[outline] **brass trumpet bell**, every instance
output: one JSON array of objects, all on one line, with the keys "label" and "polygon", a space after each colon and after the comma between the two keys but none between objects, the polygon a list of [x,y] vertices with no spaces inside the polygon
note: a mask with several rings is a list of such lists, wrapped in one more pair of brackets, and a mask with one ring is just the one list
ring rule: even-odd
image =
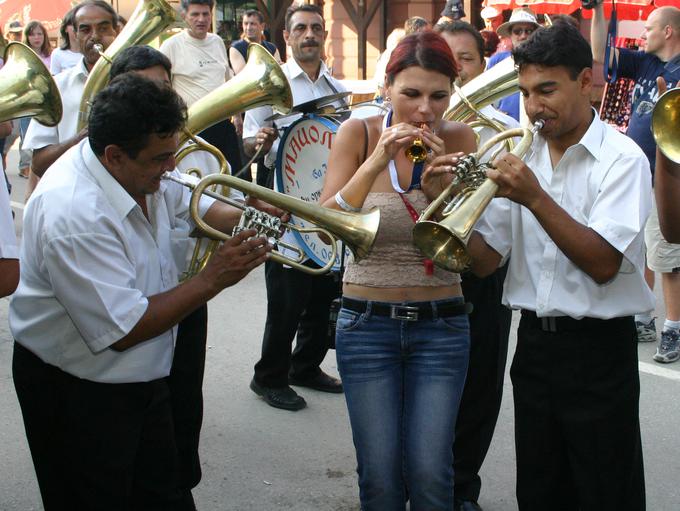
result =
[{"label": "brass trumpet bell", "polygon": [[[207,128],[237,113],[261,106],[268,105],[278,112],[286,114],[291,111],[293,104],[293,96],[287,79],[281,68],[272,56],[263,46],[254,43],[249,45],[246,65],[240,73],[230,80],[193,104],[188,111],[187,131],[192,134],[197,134]],[[185,133],[180,136],[180,147],[191,137]]]},{"label": "brass trumpet bell", "polygon": [[10,42],[7,46],[5,52],[5,62],[3,67],[0,71],[0,122],[23,117],[32,117],[45,126],[56,126],[62,118],[62,103],[59,91],[49,71],[36,53],[27,46],[18,42]]},{"label": "brass trumpet bell", "polygon": [[416,138],[412,145],[406,149],[405,154],[408,159],[414,163],[421,163],[425,161],[427,157],[427,150],[421,138]]},{"label": "brass trumpet bell", "polygon": [[184,22],[174,9],[164,0],[140,0],[128,22],[109,47],[98,60],[89,73],[83,92],[79,110],[78,130],[82,129],[87,123],[91,103],[95,95],[108,84],[111,63],[117,55],[130,46],[147,44],[152,41],[162,33],[170,28],[177,26],[184,26]]},{"label": "brass trumpet bell", "polygon": [[680,163],[680,89],[676,88],[668,91],[661,96],[656,103],[652,112],[651,128],[655,140],[660,151],[668,158],[676,163]]},{"label": "brass trumpet bell", "polygon": [[[425,257],[432,260],[436,265],[449,271],[460,272],[466,270],[472,261],[467,251],[467,244],[475,224],[496,193],[498,187],[492,180],[485,178],[478,187],[467,187],[459,194],[452,197],[453,189],[460,183],[455,180],[428,207],[423,213],[413,229],[413,242]],[[476,166],[482,156],[497,144],[508,138],[523,137],[510,153],[521,159],[531,146],[534,135],[543,125],[543,121],[538,121],[531,130],[524,128],[517,128],[505,131],[491,138],[475,153],[466,157],[466,164]],[[441,206],[448,202],[442,213],[443,219],[437,223],[429,219]]]}]

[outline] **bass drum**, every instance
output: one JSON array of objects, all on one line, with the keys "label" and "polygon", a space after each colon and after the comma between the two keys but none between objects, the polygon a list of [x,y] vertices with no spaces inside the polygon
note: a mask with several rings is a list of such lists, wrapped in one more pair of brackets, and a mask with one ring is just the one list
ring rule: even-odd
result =
[{"label": "bass drum", "polygon": [[[318,203],[323,188],[329,155],[333,140],[339,126],[338,122],[332,118],[311,114],[307,114],[293,123],[285,130],[278,148],[275,172],[275,190],[287,195],[301,199],[307,202]],[[323,242],[316,233],[302,233],[292,231],[298,245],[304,250],[305,254],[317,264],[323,267],[330,259],[331,253],[330,246]],[[292,215],[290,222],[301,228],[315,227],[311,223]],[[333,271],[340,271],[341,242],[338,242],[338,249]],[[351,253],[346,249],[345,258]]]}]

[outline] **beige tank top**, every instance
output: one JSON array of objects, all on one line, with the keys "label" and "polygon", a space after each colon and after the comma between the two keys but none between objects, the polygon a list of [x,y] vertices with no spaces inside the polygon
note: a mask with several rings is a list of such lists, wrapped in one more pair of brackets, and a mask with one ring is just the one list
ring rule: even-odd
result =
[{"label": "beige tank top", "polygon": [[[343,281],[347,283],[370,287],[412,287],[425,286],[429,287],[450,286],[460,282],[460,275],[435,267],[432,275],[426,275],[423,256],[413,244],[412,233],[414,222],[398,193],[394,192],[370,192],[364,202],[363,209],[368,210],[377,206],[381,211],[381,220],[377,236],[371,253],[359,262],[349,261],[345,270]],[[406,194],[407,199],[419,213],[427,207],[428,201],[422,190],[413,190]]]}]

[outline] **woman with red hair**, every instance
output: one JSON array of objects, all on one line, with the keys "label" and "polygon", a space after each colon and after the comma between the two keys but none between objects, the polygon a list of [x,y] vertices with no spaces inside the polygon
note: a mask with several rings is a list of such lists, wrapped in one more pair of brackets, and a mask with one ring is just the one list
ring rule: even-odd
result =
[{"label": "woman with red hair", "polygon": [[[456,67],[450,48],[440,36],[428,30],[405,37],[393,51],[386,69],[386,97],[390,99],[391,111],[383,117],[347,120],[340,128],[332,146],[321,202],[327,207],[349,211],[380,207],[381,223],[372,254],[358,263],[349,262],[344,275],[342,308],[337,319],[336,347],[338,367],[343,383],[357,457],[362,511],[402,511],[409,499],[411,511],[453,510],[452,446],[456,418],[467,369],[469,349],[469,328],[459,275],[436,268],[414,248],[411,232],[418,215],[452,181],[451,171],[461,154],[475,151],[475,136],[465,124],[441,120],[449,104]],[[419,138],[428,150],[426,162],[415,165],[404,152]]]}]

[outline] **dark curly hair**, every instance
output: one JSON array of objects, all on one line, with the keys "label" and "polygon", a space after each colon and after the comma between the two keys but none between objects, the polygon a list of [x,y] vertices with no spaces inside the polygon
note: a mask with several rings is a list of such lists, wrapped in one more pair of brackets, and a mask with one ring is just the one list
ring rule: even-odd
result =
[{"label": "dark curly hair", "polygon": [[512,53],[515,64],[520,71],[527,65],[536,65],[548,67],[555,67],[562,66],[568,69],[571,79],[575,80],[584,68],[592,68],[592,54],[590,46],[578,29],[568,23],[561,22],[555,24],[550,27],[538,29],[524,42],[513,49]]},{"label": "dark curly hair", "polygon": [[168,57],[159,51],[149,46],[143,45],[136,45],[127,48],[118,54],[113,61],[111,65],[109,75],[111,80],[124,73],[142,70],[157,66],[162,66],[166,71],[170,80],[171,76],[171,72],[172,64]]},{"label": "dark curly hair", "polygon": [[117,77],[104,89],[95,96],[89,117],[88,128],[88,135],[90,146],[95,154],[102,155],[107,145],[117,145],[133,160],[147,144],[150,134],[171,135],[181,130],[186,123],[187,109],[185,103],[173,89],[162,85],[135,73],[126,73]]}]

